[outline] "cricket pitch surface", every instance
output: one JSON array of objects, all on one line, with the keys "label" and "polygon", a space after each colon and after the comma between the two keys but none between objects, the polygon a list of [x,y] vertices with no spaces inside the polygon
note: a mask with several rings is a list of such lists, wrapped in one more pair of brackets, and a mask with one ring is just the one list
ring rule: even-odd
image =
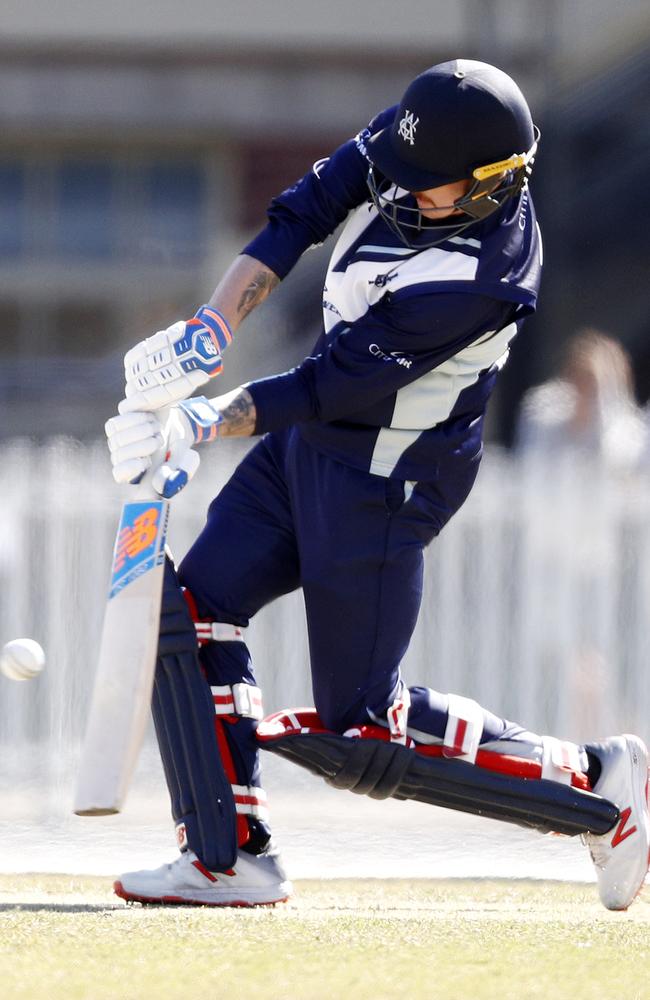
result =
[{"label": "cricket pitch surface", "polygon": [[362,879],[298,880],[294,899],[278,906],[250,909],[127,906],[112,895],[108,877],[48,875],[0,875],[0,972],[3,1000],[132,1000],[204,998],[296,998],[300,1000],[390,1000],[399,997],[445,1000],[494,1000],[495,996],[528,1000],[646,1000],[650,995],[650,906],[641,897],[627,913],[609,913],[598,904],[593,885],[522,880],[468,879]]},{"label": "cricket pitch surface", "polygon": [[544,836],[504,824],[409,802],[379,802],[333,789],[280,760],[266,758],[265,783],[271,805],[274,831],[296,893],[285,905],[250,909],[128,906],[112,894],[112,879],[123,870],[155,866],[176,857],[174,837],[157,757],[145,753],[123,813],[114,817],[82,818],[71,815],[71,769],[64,760],[43,779],[29,761],[21,761],[22,775],[5,766],[0,789],[0,992],[1,1000],[241,1000],[397,1000],[511,1000],[650,1000],[650,884],[627,913],[609,913],[599,904],[593,868],[578,839]]}]

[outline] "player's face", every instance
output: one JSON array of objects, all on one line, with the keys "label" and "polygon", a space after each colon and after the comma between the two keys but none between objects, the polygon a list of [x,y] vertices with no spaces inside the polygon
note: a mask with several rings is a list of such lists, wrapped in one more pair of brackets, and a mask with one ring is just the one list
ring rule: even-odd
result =
[{"label": "player's face", "polygon": [[462,214],[461,210],[454,207],[454,202],[466,194],[471,186],[471,180],[462,180],[449,184],[440,186],[419,192],[412,192],[417,202],[419,210],[425,218],[436,220],[445,218],[453,215]]}]

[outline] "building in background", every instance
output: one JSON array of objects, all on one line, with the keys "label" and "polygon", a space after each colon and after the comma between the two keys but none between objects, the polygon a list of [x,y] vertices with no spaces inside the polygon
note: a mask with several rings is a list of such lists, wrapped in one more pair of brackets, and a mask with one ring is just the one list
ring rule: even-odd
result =
[{"label": "building in background", "polygon": [[[623,0],[615,8],[601,0],[406,0],[397,8],[385,0],[318,3],[188,0],[184,2],[63,0],[48,6],[34,0],[4,0],[0,13],[0,387],[1,435],[66,433],[96,437],[120,394],[122,351],[135,340],[185,314],[206,297],[224,266],[262,219],[267,200],[400,95],[410,78],[430,64],[459,55],[495,62],[519,79],[542,126],[543,142],[535,184],[550,250],[542,310],[518,346],[495,410],[494,432],[504,436],[520,388],[546,375],[551,350],[578,322],[609,326],[639,359],[645,350],[647,291],[638,277],[649,258],[641,233],[642,174],[648,160],[647,62],[650,16],[645,2]],[[224,387],[295,361],[314,338],[318,319],[317,279],[322,253],[307,258],[240,335],[241,343],[227,364]]]}]

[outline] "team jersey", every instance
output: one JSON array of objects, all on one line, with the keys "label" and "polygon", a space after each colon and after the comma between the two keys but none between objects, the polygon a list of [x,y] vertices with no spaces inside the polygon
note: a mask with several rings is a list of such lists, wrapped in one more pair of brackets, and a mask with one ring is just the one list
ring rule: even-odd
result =
[{"label": "team jersey", "polygon": [[[311,355],[291,371],[248,384],[257,412],[257,434],[297,424],[303,437],[315,448],[337,460],[378,475],[414,481],[435,479],[456,463],[475,459],[480,454],[484,413],[498,373],[508,357],[509,345],[525,317],[535,309],[541,266],[541,241],[530,194],[526,189],[485,220],[432,248],[407,248],[383,220],[368,197],[365,143],[369,135],[390,123],[397,109],[389,108],[368,127],[272,202],[267,226],[243,251],[284,277],[308,246],[320,243],[346,220],[331,256],[323,290],[323,329]],[[415,200],[404,191],[405,203]]]}]

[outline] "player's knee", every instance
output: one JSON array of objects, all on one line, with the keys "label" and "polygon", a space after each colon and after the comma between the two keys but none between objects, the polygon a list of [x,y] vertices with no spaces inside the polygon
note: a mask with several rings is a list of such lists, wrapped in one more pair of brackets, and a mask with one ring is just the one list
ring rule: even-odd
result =
[{"label": "player's knee", "polygon": [[[249,624],[248,616],[238,607],[233,607],[233,602],[228,592],[228,581],[226,576],[218,587],[212,577],[207,577],[204,571],[200,572],[201,568],[188,563],[188,556],[180,564],[177,571],[177,578],[189,607],[192,618],[196,625],[199,644],[214,639],[218,642],[240,640]],[[215,625],[214,634],[210,635],[201,627],[211,623]],[[216,623],[223,627],[216,630]],[[233,628],[240,631],[232,632]]]},{"label": "player's knee", "polygon": [[343,733],[352,728],[381,720],[386,720],[388,711],[395,702],[396,690],[394,685],[390,686],[382,684],[379,688],[365,691],[356,697],[351,697],[349,701],[332,703],[329,697],[329,692],[315,698],[315,706],[324,727],[335,732]]},{"label": "player's knee", "polygon": [[177,579],[184,593],[191,595],[188,601],[194,620],[208,619],[235,623],[245,627],[249,624],[245,616],[239,615],[231,607],[229,596],[227,574],[220,580],[212,573],[208,573],[203,562],[192,562],[187,555],[180,563],[177,569]]},{"label": "player's knee", "polygon": [[333,704],[324,698],[315,698],[315,706],[324,727],[334,732],[342,733],[355,726],[367,724],[369,720],[364,700],[358,699],[347,705]]},{"label": "player's knee", "polygon": [[315,697],[315,709],[325,728],[334,732],[344,732],[347,727],[344,723],[345,715],[335,707],[330,705],[322,699]]}]

